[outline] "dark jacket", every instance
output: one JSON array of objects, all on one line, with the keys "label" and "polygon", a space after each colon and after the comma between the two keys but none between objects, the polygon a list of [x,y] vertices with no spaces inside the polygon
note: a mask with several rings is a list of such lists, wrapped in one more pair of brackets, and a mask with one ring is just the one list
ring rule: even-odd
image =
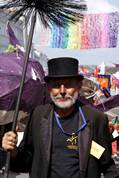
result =
[{"label": "dark jacket", "polygon": [[[11,169],[18,172],[25,172],[30,171],[30,178],[48,178],[48,174],[50,162],[51,148],[52,135],[53,105],[48,104],[43,106],[39,106],[33,111],[32,115],[29,120],[26,131],[25,130],[24,138],[20,146],[16,151],[12,153],[11,165]],[[80,178],[99,178],[102,171],[105,175],[105,178],[117,178],[117,175],[115,165],[111,157],[111,148],[110,135],[108,125],[108,121],[107,117],[103,113],[85,105],[81,105],[83,113],[87,119],[87,125],[84,130],[80,131],[78,136],[79,140],[78,142],[80,146],[79,149],[80,174]],[[96,158],[90,154],[92,140],[99,144],[105,148],[105,150],[100,159]],[[79,118],[79,125],[81,124]]]}]

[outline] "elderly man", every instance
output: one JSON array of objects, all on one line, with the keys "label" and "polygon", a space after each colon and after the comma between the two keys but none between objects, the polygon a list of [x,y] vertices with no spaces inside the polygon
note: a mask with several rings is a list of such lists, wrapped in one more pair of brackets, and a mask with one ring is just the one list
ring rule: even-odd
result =
[{"label": "elderly man", "polygon": [[111,149],[110,136],[108,126],[108,121],[106,116],[102,113],[90,107],[85,105],[78,101],[78,97],[82,84],[83,76],[78,73],[78,60],[73,58],[65,57],[60,58],[55,58],[48,61],[48,67],[49,73],[45,78],[52,101],[52,103],[42,106],[38,106],[32,113],[27,126],[24,136],[23,140],[18,148],[16,146],[17,136],[14,132],[9,132],[4,135],[2,145],[5,150],[11,150],[11,169],[18,172],[30,172],[30,178],[99,178],[101,173],[103,172],[106,178],[118,178],[116,171],[115,165],[111,157]]}]

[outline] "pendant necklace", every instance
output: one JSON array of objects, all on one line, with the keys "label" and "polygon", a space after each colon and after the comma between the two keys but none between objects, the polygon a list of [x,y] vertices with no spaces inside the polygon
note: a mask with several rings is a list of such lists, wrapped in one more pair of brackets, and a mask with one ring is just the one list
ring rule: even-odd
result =
[{"label": "pendant necklace", "polygon": [[84,129],[84,128],[87,124],[86,119],[80,106],[79,108],[79,112],[81,115],[82,121],[82,125],[78,128],[76,132],[70,133],[65,131],[62,126],[56,112],[54,112],[55,117],[58,127],[61,129],[62,133],[69,136],[70,137],[66,140],[68,144],[67,147],[69,149],[74,150],[78,150],[77,141],[78,137],[78,133],[83,129]]}]

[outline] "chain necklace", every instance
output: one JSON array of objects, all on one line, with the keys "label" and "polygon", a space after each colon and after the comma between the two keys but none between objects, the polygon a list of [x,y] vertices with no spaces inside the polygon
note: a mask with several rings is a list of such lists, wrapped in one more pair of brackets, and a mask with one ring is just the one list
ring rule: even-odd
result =
[{"label": "chain necklace", "polygon": [[78,128],[76,132],[70,133],[65,131],[62,126],[56,112],[54,112],[55,117],[58,127],[61,129],[62,133],[69,136],[70,137],[66,140],[68,143],[67,147],[72,150],[77,150],[78,149],[77,142],[78,136],[77,136],[79,132],[83,129],[84,129],[84,128],[87,124],[86,119],[82,110],[80,106],[79,108],[79,112],[81,115],[82,121],[83,121],[81,126]]}]

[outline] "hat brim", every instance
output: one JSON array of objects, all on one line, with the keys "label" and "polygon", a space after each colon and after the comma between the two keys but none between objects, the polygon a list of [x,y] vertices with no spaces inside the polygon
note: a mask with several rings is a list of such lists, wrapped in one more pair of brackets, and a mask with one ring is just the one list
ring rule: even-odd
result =
[{"label": "hat brim", "polygon": [[67,78],[75,78],[79,80],[83,80],[84,78],[84,76],[80,74],[81,75],[73,75],[69,76],[71,75],[66,76],[68,75],[64,76],[60,75],[61,76],[57,75],[59,76],[46,76],[44,77],[44,81],[47,82],[50,80],[54,79]]}]

